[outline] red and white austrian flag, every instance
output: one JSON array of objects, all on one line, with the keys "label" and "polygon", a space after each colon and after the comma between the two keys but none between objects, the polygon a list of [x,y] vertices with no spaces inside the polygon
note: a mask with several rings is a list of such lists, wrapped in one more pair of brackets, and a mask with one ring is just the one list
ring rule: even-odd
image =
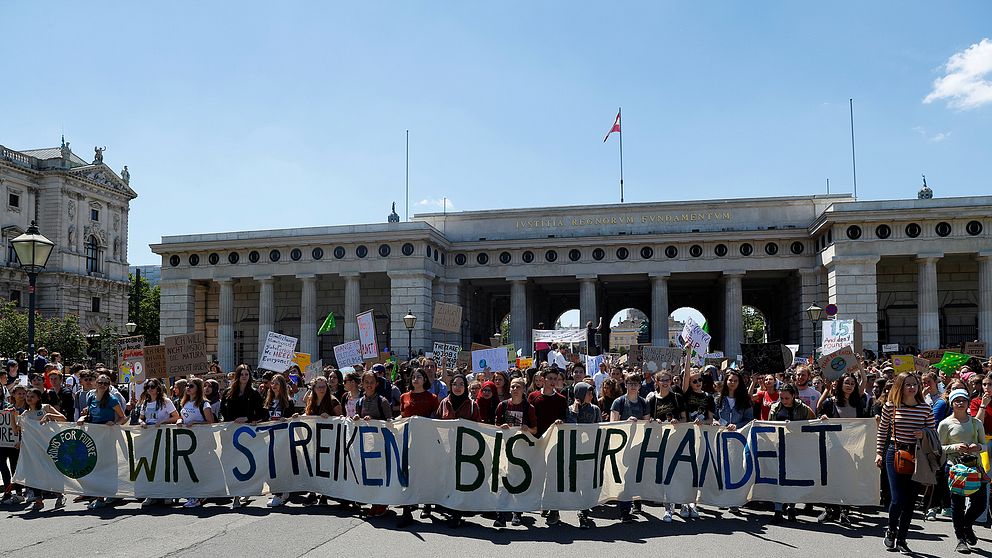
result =
[{"label": "red and white austrian flag", "polygon": [[611,134],[615,132],[621,132],[621,115],[618,111],[614,124],[610,130],[604,138],[604,142],[606,142]]}]

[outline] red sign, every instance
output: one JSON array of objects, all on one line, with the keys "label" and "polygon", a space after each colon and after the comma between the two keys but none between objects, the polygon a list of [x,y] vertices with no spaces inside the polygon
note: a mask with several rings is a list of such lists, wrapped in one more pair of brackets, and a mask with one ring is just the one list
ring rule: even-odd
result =
[{"label": "red sign", "polygon": [[834,304],[829,304],[825,307],[824,312],[829,316],[834,316],[836,315],[838,311],[838,307]]}]

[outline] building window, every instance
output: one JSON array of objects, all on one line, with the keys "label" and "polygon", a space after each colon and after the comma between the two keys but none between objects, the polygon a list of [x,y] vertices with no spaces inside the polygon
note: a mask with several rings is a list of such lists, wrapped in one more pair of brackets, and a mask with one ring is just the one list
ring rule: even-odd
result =
[{"label": "building window", "polygon": [[99,221],[100,214],[100,210],[97,208],[91,208],[90,211],[90,219],[93,221]]},{"label": "building window", "polygon": [[21,290],[11,290],[9,299],[13,303],[15,307],[21,307]]},{"label": "building window", "polygon": [[8,192],[8,205],[11,209],[15,209],[15,210],[20,208],[20,196],[18,193]]},{"label": "building window", "polygon": [[[13,245],[11,242],[8,242],[7,251],[7,256],[6,260],[9,266],[14,266],[19,265],[19,260]],[[14,237],[19,236],[18,234]]]},{"label": "building window", "polygon": [[85,253],[86,269],[87,273],[99,273],[101,269],[100,260],[101,253],[99,245],[95,236],[90,236],[85,243]]},{"label": "building window", "polygon": [[92,297],[92,312],[99,313],[100,311],[101,301],[100,297]]}]

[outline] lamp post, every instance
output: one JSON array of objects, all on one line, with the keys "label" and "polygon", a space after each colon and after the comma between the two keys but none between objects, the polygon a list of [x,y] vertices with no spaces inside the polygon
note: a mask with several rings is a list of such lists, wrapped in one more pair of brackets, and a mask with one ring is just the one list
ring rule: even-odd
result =
[{"label": "lamp post", "polygon": [[752,338],[754,334],[755,330],[751,328],[749,328],[745,331],[747,339],[747,342],[750,343],[752,342]]},{"label": "lamp post", "polygon": [[818,306],[817,306],[815,302],[810,306],[806,310],[807,315],[813,327],[814,346],[812,353],[814,359],[815,359],[817,350],[817,335],[818,323],[823,317],[824,310]]},{"label": "lamp post", "polygon": [[126,329],[129,335],[133,335],[135,332],[137,328],[137,324],[133,322],[129,321],[129,322],[125,324]]},{"label": "lamp post", "polygon": [[55,244],[40,233],[35,221],[32,221],[26,232],[11,241],[21,267],[29,276],[29,309],[28,336],[29,362],[33,362],[35,357],[35,341],[36,283],[37,275],[46,266]]},{"label": "lamp post", "polygon": [[408,310],[408,314],[403,317],[404,324],[408,331],[408,340],[409,354],[409,358],[411,361],[413,357],[412,340],[412,332],[415,326],[417,320],[416,316],[412,314],[412,310]]}]

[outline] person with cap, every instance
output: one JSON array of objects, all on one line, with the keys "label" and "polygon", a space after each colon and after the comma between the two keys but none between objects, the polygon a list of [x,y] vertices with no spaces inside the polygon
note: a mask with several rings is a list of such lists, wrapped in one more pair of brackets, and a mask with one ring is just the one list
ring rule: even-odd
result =
[{"label": "person with cap", "polygon": [[[970,398],[966,389],[954,389],[948,397],[952,410],[952,414],[940,422],[937,429],[940,442],[948,461],[947,469],[959,464],[977,471],[981,469],[980,454],[986,450],[984,425],[982,421],[969,415],[968,411]],[[983,480],[977,490],[968,496],[969,504],[965,509],[965,495],[951,493],[952,519],[957,543],[955,551],[968,555],[979,540],[974,531],[974,523],[987,507],[987,481]]]},{"label": "person with cap", "polygon": [[[574,402],[568,409],[566,422],[576,424],[595,424],[601,421],[602,413],[598,406],[593,403],[595,393],[594,386],[584,382],[577,382],[573,388]],[[591,510],[585,509],[578,512],[579,529],[586,529],[595,526],[589,515]]]},{"label": "person with cap", "polygon": [[371,369],[375,376],[378,382],[377,393],[389,402],[394,417],[400,415],[400,399],[402,394],[398,388],[391,383],[390,379],[386,377],[387,369],[383,364],[374,364]]}]

